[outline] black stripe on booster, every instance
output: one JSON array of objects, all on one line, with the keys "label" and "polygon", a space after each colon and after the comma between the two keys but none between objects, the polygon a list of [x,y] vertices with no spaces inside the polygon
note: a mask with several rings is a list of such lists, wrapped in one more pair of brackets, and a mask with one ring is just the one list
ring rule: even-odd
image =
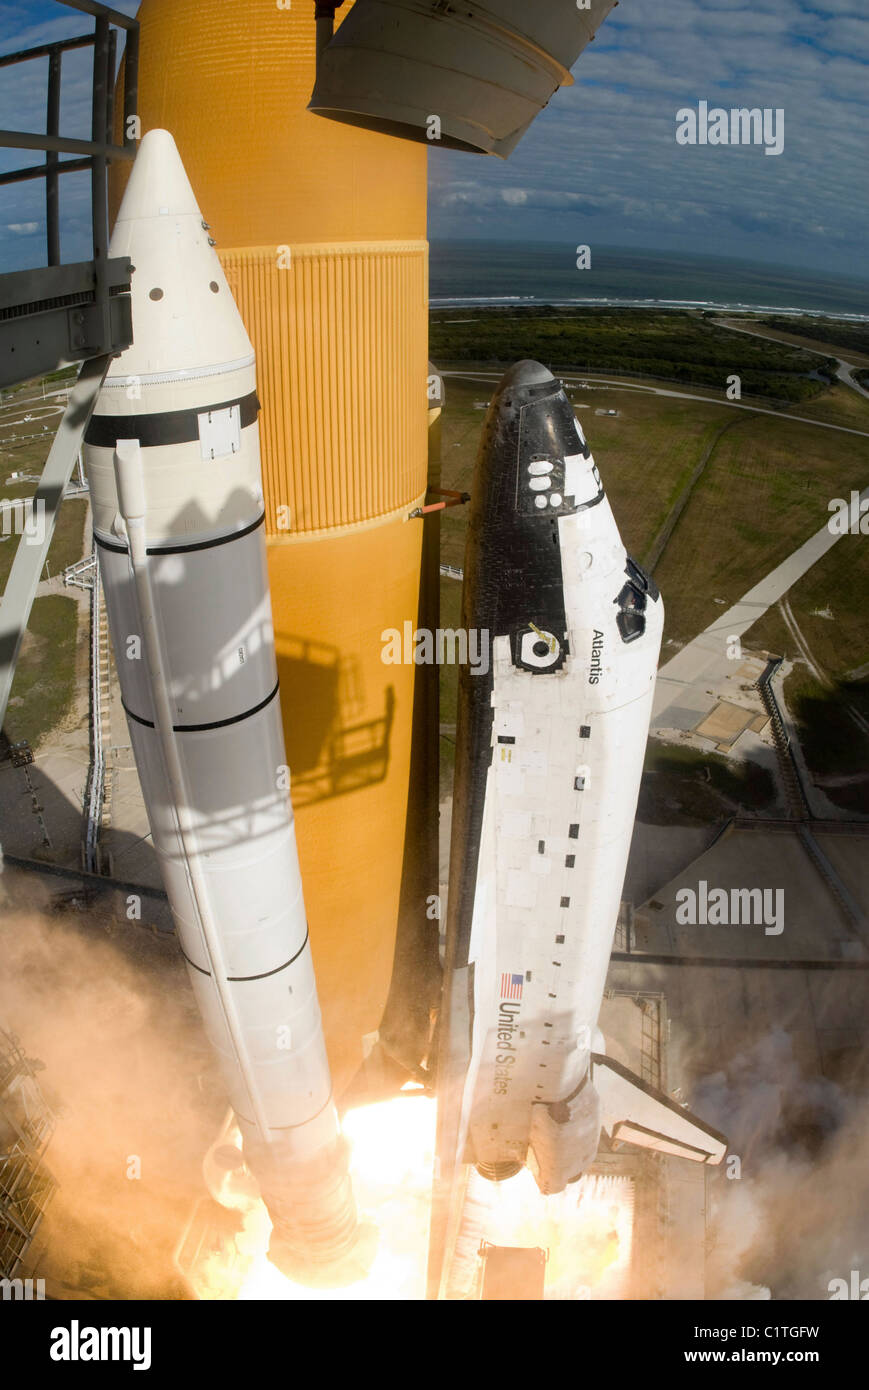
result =
[{"label": "black stripe on booster", "polygon": [[[201,724],[185,724],[173,725],[173,732],[205,732],[229,726],[244,721],[264,709],[277,695],[279,688],[279,681],[265,698],[253,707],[241,713],[225,719]],[[155,728],[154,722],[141,717],[130,710],[122,699],[122,705],[127,716],[138,724],[151,729]]]},{"label": "black stripe on booster", "polygon": [[[269,1130],[278,1133],[301,1128],[310,1123],[326,1110],[333,1102],[333,1094],[331,1090],[328,1098],[315,1114],[302,1121],[292,1125],[268,1125]],[[236,1108],[235,1113],[238,1119],[251,1126],[255,1126],[256,1122],[248,1118]]]},{"label": "black stripe on booster", "polygon": [[239,407],[241,429],[254,424],[261,408],[255,390],[245,397],[206,406],[202,408],[129,416],[92,415],[83,442],[94,447],[114,448],[120,439],[136,439],[144,447],[168,446],[199,441],[199,416]]},{"label": "black stripe on booster", "polygon": [[[170,554],[187,553],[204,550],[227,544],[250,534],[264,524],[265,516],[264,511],[256,520],[243,528],[234,532],[198,542],[183,543],[149,546],[146,551],[147,556],[157,556]],[[94,541],[101,549],[114,553],[128,555],[128,547],[120,543],[106,540],[94,532]]]},{"label": "black stripe on booster", "polygon": [[[282,972],[291,966],[305,950],[309,940],[309,929],[306,923],[306,934],[302,944],[294,955],[287,961],[274,969],[251,976],[239,977],[227,977],[227,983],[243,983],[256,981],[268,978]],[[212,978],[211,972],[200,967],[187,956],[179,942],[179,948],[183,957],[188,965],[199,973]]]}]

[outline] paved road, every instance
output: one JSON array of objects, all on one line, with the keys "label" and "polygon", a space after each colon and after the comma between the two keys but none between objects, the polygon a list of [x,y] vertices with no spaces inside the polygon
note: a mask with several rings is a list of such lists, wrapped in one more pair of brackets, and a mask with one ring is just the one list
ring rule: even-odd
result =
[{"label": "paved road", "polygon": [[[768,415],[780,420],[802,423],[862,437],[869,438],[869,431],[856,429],[806,417],[795,416],[784,412],[707,396],[644,385],[627,384],[623,381],[598,377],[562,375],[560,379],[569,385],[575,385],[580,381],[591,380],[596,385],[604,385],[621,390],[644,392],[671,398],[690,400],[761,415]],[[501,374],[455,371],[442,371],[444,377],[462,378],[487,383],[496,383],[501,380]]]},{"label": "paved road", "polygon": [[[737,602],[659,669],[653,711],[653,728],[694,728],[699,718],[709,709],[708,689],[713,689],[735,669],[727,654],[728,638],[743,636],[773,603],[777,603],[788,591],[839,539],[839,532],[831,533],[826,524],[750,590]],[[860,500],[869,498],[868,486],[860,495]]]},{"label": "paved road", "polygon": [[857,369],[854,365],[837,358],[838,366],[836,376],[842,381],[865,398],[869,399],[869,391],[859,384],[854,378],[853,374]]},{"label": "paved road", "polygon": [[[831,350],[823,354],[833,358],[837,363],[836,377],[865,398],[869,399],[869,392],[854,379],[853,373],[858,369],[856,365],[848,362],[836,356]],[[726,321],[717,319],[713,321],[716,325],[729,331],[742,333],[784,346],[797,347],[801,345],[788,342],[785,338],[774,336],[768,333],[762,333],[752,329],[738,327]],[[806,351],[820,353],[821,349],[805,346]]]}]

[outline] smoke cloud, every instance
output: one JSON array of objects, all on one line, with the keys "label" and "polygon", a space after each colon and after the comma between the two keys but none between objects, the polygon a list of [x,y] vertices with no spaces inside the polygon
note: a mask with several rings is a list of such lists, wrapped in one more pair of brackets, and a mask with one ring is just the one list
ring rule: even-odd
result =
[{"label": "smoke cloud", "polygon": [[832,1278],[849,1281],[852,1269],[869,1277],[869,1120],[863,1079],[866,1058],[853,1057],[848,1071],[837,1081],[811,1072],[808,1058],[801,1063],[796,1053],[797,1028],[780,1025],[731,1057],[723,1069],[707,1077],[695,1092],[695,1109],[713,1120],[730,1138],[730,1152],[740,1158],[741,1176],[729,1179],[720,1170],[710,1188],[712,1248],[707,1266],[709,1298],[740,1299],[769,1296],[777,1300],[827,1300]]},{"label": "smoke cloud", "polygon": [[114,939],[84,914],[76,918],[6,910],[0,916],[0,1023],[18,1035],[26,1054],[45,1063],[38,1081],[59,1119],[45,1159],[59,1185],[36,1241],[45,1248],[37,1270],[54,1296],[132,1299],[187,1297],[171,1259],[196,1199],[204,1193],[200,1164],[227,1107],[174,939],[159,941],[140,928],[119,929]]}]

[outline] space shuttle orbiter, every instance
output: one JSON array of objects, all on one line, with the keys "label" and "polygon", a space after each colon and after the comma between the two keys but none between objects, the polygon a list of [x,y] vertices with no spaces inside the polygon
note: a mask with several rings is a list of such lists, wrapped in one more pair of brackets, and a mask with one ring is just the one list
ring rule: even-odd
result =
[{"label": "space shuttle orbiter", "polygon": [[562,386],[544,366],[526,360],[507,372],[490,403],[477,463],[465,564],[463,627],[491,634],[491,668],[485,675],[463,666],[460,678],[444,1006],[439,1074],[441,1186],[469,1162],[490,1180],[506,1179],[528,1164],[543,1194],[559,1192],[593,1163],[603,1130],[608,1138],[716,1164],[726,1153],[726,1139],[606,1056],[598,1022],[636,810],[663,624],[663,605],[655,582],[626,553],[591,453]]}]

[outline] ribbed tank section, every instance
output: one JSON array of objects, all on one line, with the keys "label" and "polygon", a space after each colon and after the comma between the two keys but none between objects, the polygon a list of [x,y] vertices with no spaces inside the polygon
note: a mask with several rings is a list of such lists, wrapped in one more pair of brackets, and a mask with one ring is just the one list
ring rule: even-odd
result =
[{"label": "ribbed tank section", "polygon": [[219,257],[258,354],[267,532],[270,538],[284,538],[371,521],[410,506],[426,488],[426,417],[421,399],[427,364],[427,243],[418,241],[269,246],[225,251]]}]

